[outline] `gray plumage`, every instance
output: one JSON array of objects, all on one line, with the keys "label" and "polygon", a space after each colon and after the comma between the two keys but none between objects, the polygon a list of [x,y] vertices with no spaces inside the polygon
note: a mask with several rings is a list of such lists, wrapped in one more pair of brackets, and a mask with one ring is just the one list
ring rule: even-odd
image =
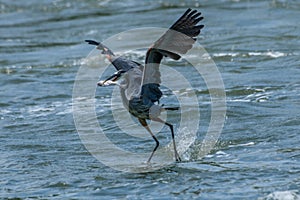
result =
[{"label": "gray plumage", "polygon": [[[144,126],[151,135],[155,141],[156,145],[148,161],[149,163],[159,144],[157,139],[151,131],[147,124],[146,119],[157,121],[169,126],[171,131],[176,162],[181,160],[177,152],[175,143],[173,126],[167,122],[165,122],[159,118],[160,112],[164,109],[159,105],[159,101],[162,96],[162,93],[159,87],[161,83],[160,64],[163,57],[169,57],[175,60],[181,59],[181,54],[184,54],[191,49],[196,39],[204,25],[196,25],[202,20],[201,13],[196,10],[187,9],[185,13],[170,27],[168,31],[159,38],[148,50],[146,54],[145,67],[141,64],[123,57],[116,57],[112,51],[107,47],[100,43],[92,40],[86,40],[89,44],[96,45],[98,50],[102,50],[102,54],[106,55],[116,69],[117,72],[105,80],[98,82],[99,86],[114,84],[118,84],[120,88],[121,97],[124,105],[131,114],[139,119],[140,123]],[[114,82],[122,76],[124,78],[120,83]],[[176,108],[168,108],[171,110],[176,110]]]}]

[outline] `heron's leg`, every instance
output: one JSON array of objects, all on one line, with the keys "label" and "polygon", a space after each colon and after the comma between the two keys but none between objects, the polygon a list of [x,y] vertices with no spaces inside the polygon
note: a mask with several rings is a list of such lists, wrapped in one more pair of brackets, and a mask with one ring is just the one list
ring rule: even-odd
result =
[{"label": "heron's leg", "polygon": [[177,161],[181,161],[181,158],[180,158],[176,148],[175,139],[174,133],[173,126],[172,124],[166,122],[159,118],[154,118],[151,120],[156,121],[164,124],[168,126],[169,126],[169,129],[170,127],[172,137],[174,150],[175,156],[175,160]]},{"label": "heron's leg", "polygon": [[139,118],[139,121],[143,127],[147,130],[155,141],[156,143],[156,145],[151,154],[147,162],[149,163],[154,154],[154,153],[157,149],[159,146],[159,142],[148,126],[148,125],[145,119],[143,119]]}]

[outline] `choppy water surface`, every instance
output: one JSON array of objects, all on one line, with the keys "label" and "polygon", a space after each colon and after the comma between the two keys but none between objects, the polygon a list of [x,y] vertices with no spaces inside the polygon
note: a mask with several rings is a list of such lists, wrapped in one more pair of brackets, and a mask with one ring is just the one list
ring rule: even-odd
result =
[{"label": "choppy water surface", "polygon": [[[173,198],[228,199],[300,199],[300,153],[299,140],[300,98],[299,59],[300,31],[298,22],[300,5],[297,1],[280,0],[266,1],[140,1],[129,0],[125,3],[116,1],[40,1],[36,0],[24,1],[11,1],[1,0],[0,5],[0,53],[0,145],[1,153],[0,198],[41,199],[97,199],[101,197],[117,199]],[[199,160],[197,145],[207,130],[210,117],[210,97],[204,84],[199,85],[196,93],[201,102],[200,106],[201,118],[198,141],[189,150],[188,161],[164,167],[154,172],[129,174],[116,171],[103,165],[86,150],[77,133],[73,119],[72,108],[72,92],[75,77],[84,57],[89,53],[92,47],[83,43],[84,39],[92,39],[103,40],[122,31],[146,26],[167,28],[188,7],[197,8],[203,13],[205,26],[199,41],[214,60],[220,71],[225,85],[227,98],[227,112],[225,125],[218,143],[212,152]],[[151,151],[153,141],[149,138],[140,143],[130,139],[111,124],[110,99],[108,91],[97,91],[95,100],[98,119],[111,139],[118,138],[122,148],[135,148],[139,151]],[[158,135],[164,145],[171,139],[166,128]],[[144,56],[138,51],[127,55],[143,63]],[[181,62],[165,61],[179,70],[186,65]],[[176,105],[176,99],[168,98],[167,103]],[[188,95],[189,91],[179,90],[182,95]],[[172,113],[170,120],[176,119],[176,113]]]}]

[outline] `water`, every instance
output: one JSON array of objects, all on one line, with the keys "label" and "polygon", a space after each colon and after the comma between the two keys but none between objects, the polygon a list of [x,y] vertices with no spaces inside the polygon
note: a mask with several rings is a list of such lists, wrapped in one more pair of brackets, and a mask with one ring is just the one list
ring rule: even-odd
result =
[{"label": "water", "polygon": [[[122,198],[133,199],[157,198],[164,199],[174,198],[183,199],[197,198],[204,199],[300,199],[300,160],[299,135],[300,103],[299,58],[300,32],[298,20],[300,5],[297,1],[280,0],[264,1],[138,1],[130,0],[126,3],[114,1],[36,1],[10,1],[2,0],[0,4],[1,57],[0,62],[0,139],[1,159],[0,198],[41,199],[92,199],[107,198],[118,199]],[[200,109],[202,119],[199,138],[189,150],[188,161],[166,166],[153,172],[143,173],[125,173],[116,171],[102,164],[86,150],[77,133],[73,119],[72,106],[72,93],[75,76],[84,58],[92,48],[84,43],[84,39],[92,39],[103,40],[122,31],[142,27],[168,27],[187,7],[198,8],[205,16],[205,27],[199,41],[211,55],[220,70],[225,86],[227,98],[227,113],[224,128],[217,144],[211,152],[202,159],[197,159],[198,151],[197,145],[201,140],[201,133],[206,133],[209,120],[210,99],[206,87],[200,84],[196,95],[202,100]],[[146,143],[137,142],[121,134],[110,124],[111,116],[109,109],[110,96],[97,90],[95,102],[106,103],[97,106],[98,116],[111,136],[120,138],[120,148],[127,140],[127,148],[137,147],[137,151],[148,152],[153,148],[151,138]],[[166,128],[158,136],[165,146],[170,139]],[[142,62],[144,56],[133,52],[130,56]],[[177,62],[167,61],[175,67]],[[171,120],[176,118],[176,113],[171,115]],[[178,69],[185,64],[178,62]],[[168,99],[171,104],[177,101]],[[189,91],[177,91],[185,94]]]}]

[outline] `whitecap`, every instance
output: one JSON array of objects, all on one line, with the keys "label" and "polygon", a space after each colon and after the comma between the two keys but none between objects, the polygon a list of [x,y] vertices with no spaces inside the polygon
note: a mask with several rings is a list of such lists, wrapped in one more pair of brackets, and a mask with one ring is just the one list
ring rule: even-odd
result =
[{"label": "whitecap", "polygon": [[270,194],[265,197],[261,198],[258,198],[258,200],[300,200],[300,194],[299,196],[298,191],[294,190],[290,190],[286,191],[276,191]]},{"label": "whitecap", "polygon": [[214,52],[213,57],[225,57],[226,56],[235,57],[239,55],[239,53],[215,53]]},{"label": "whitecap", "polygon": [[270,57],[275,58],[286,56],[287,56],[287,54],[282,52],[274,51],[270,51],[266,52],[249,52],[248,55],[251,56],[266,56]]},{"label": "whitecap", "polygon": [[247,142],[249,143],[240,144],[232,145],[227,146],[229,147],[240,147],[247,146],[251,146],[255,144],[254,142]]}]

